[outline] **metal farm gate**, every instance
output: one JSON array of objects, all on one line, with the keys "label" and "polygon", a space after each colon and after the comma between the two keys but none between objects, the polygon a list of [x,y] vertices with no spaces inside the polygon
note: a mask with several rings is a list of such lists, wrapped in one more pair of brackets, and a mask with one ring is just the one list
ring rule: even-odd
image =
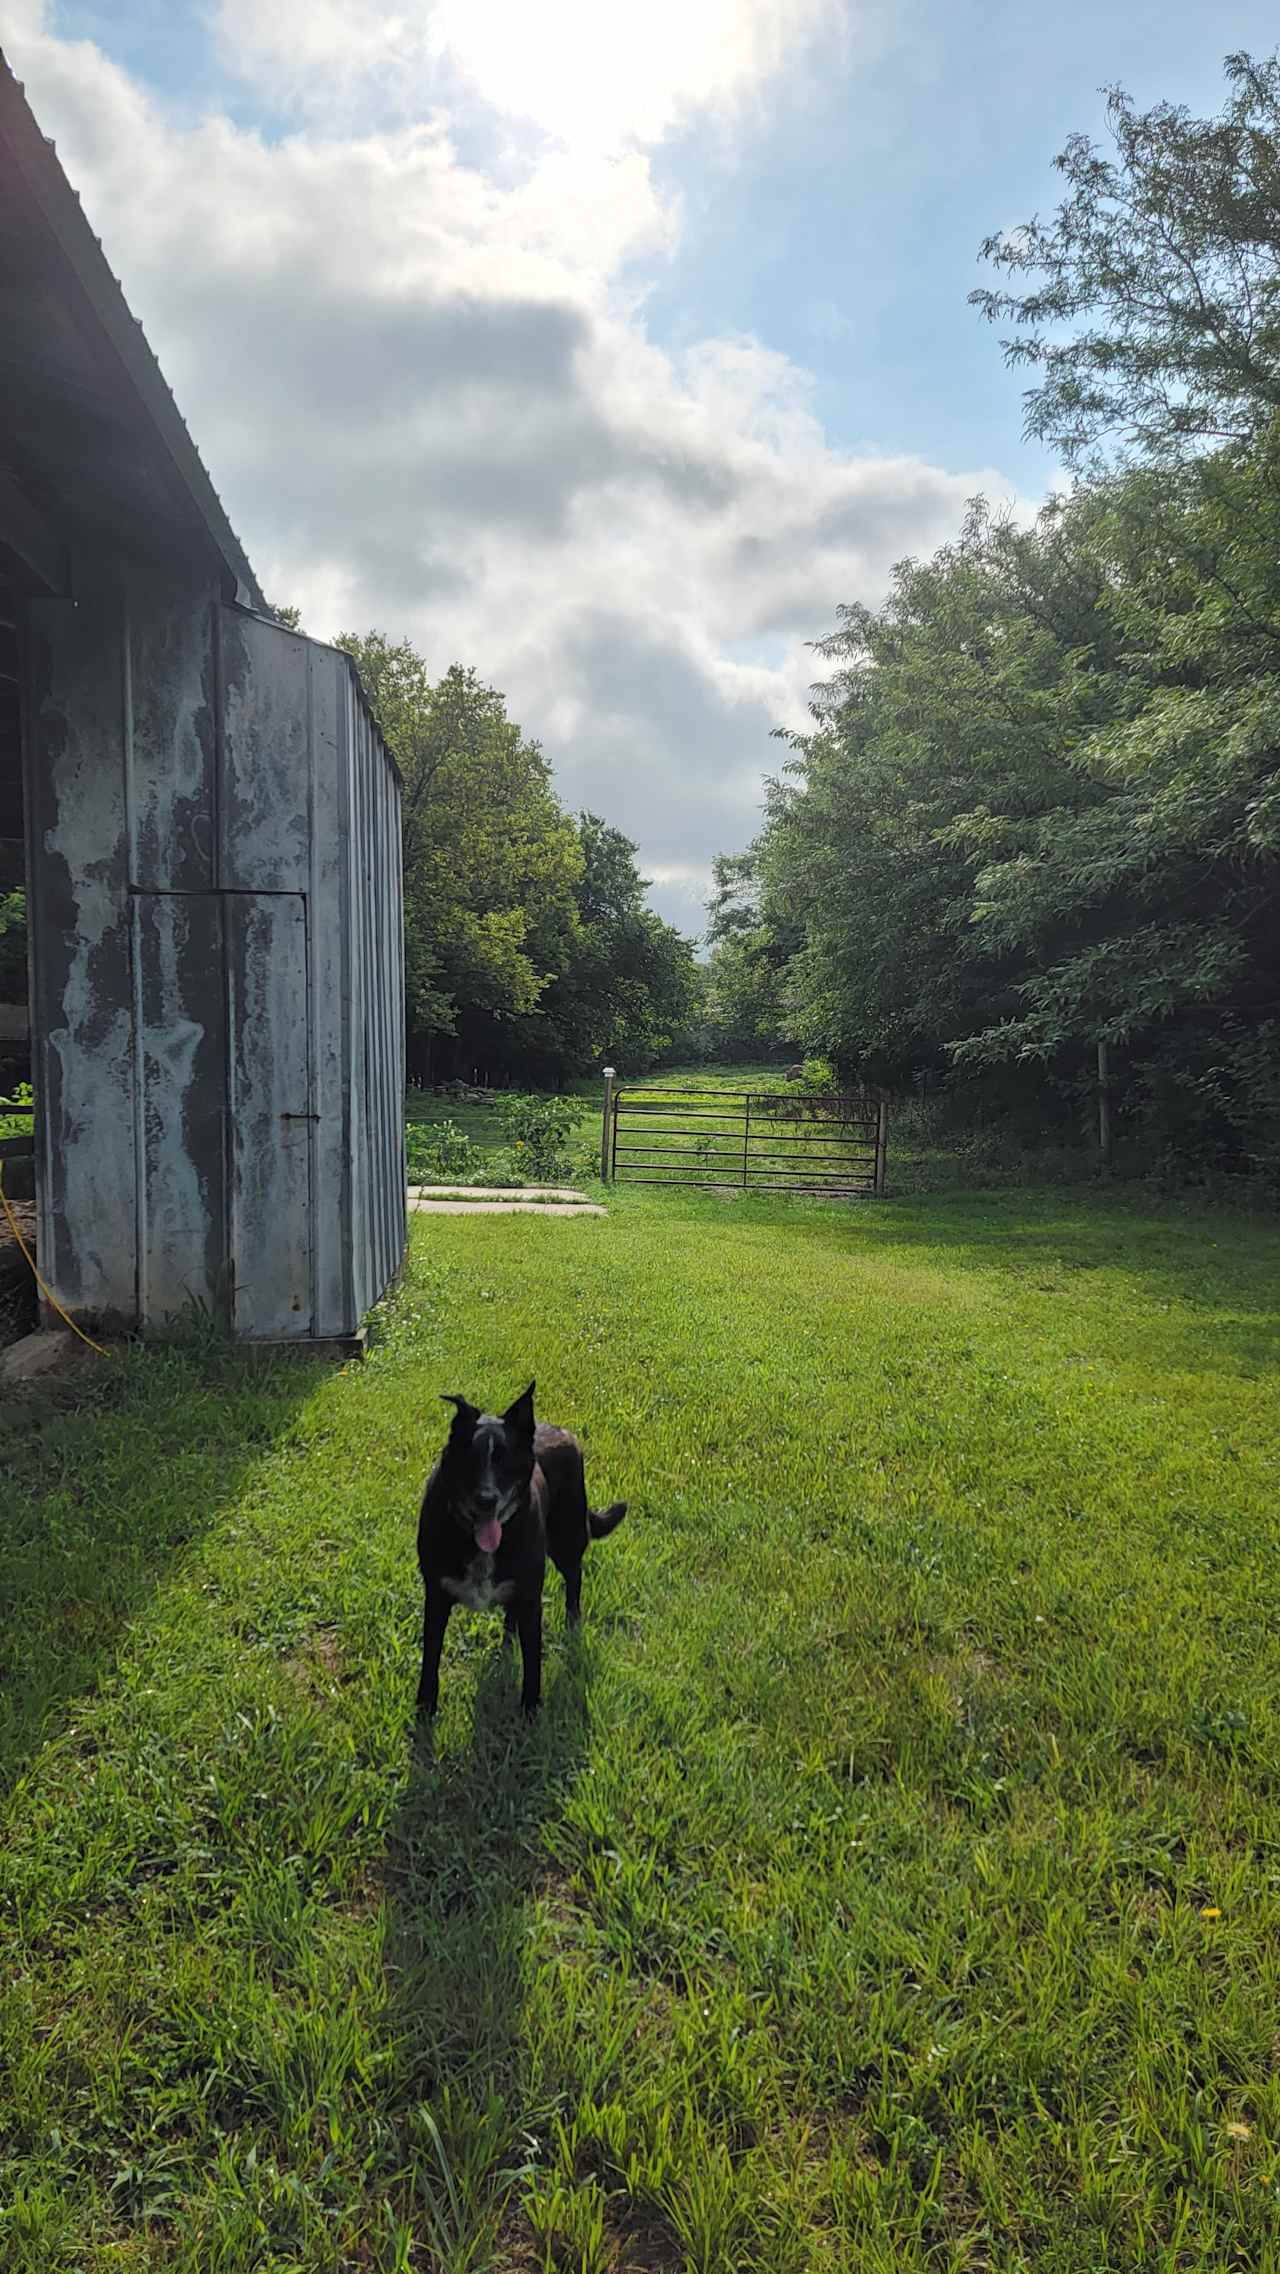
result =
[{"label": "metal farm gate", "polygon": [[809,1193],[819,1197],[882,1196],[885,1190],[887,1114],[886,1102],[861,1095],[832,1095],[708,1089],[615,1088],[606,1080],[601,1172],[615,1182]]}]

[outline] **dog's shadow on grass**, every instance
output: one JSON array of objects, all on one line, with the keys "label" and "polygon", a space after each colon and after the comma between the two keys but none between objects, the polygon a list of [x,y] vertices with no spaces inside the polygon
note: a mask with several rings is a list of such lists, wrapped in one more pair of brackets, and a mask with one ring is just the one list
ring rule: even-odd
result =
[{"label": "dog's shadow on grass", "polygon": [[420,1731],[387,1851],[388,1911],[384,1951],[389,1993],[389,2037],[399,2074],[394,2097],[402,2131],[404,2180],[399,2216],[446,2270],[484,2264],[483,2238],[495,2230],[524,2163],[537,2151],[522,2128],[530,2122],[530,2084],[522,2032],[537,1899],[550,1885],[555,1871],[547,1836],[587,1758],[591,1641],[557,1632],[549,1636],[542,1712],[527,1725],[518,1707],[519,1653],[491,1644],[473,1689],[446,1646],[441,1720]]}]

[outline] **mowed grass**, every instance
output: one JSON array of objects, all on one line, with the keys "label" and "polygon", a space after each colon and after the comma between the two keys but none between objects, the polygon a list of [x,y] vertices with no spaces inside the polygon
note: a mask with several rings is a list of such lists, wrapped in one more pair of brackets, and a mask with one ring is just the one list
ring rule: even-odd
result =
[{"label": "mowed grass", "polygon": [[[133,1356],[100,1406],[7,1440],[0,1842],[0,2264],[17,2274],[395,2269],[901,2274],[900,2269],[1253,2270],[1280,2266],[1280,1720],[1276,1230],[1026,1194],[853,1206],[623,1193],[606,1221],[442,1219],[416,1225],[409,1276],[363,1368],[268,1367],[201,1349]],[[596,1498],[629,1497],[629,1521],[589,1558],[583,1644],[567,1647],[553,1582],[545,1714],[525,1732],[494,1621],[454,1617],[435,1746],[411,1749],[419,1601],[412,1554],[416,1493],[442,1431],[441,1390],[503,1402],[536,1373],[543,1412],[583,1428]]]}]

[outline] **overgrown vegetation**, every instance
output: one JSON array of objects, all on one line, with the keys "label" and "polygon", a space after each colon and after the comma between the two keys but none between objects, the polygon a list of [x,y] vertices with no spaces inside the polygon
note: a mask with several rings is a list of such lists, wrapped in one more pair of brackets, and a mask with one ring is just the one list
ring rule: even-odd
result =
[{"label": "overgrown vegetation", "polygon": [[[339,1373],[192,1348],[115,1360],[96,1405],[0,1439],[7,1531],[0,1636],[0,2261],[15,2274],[348,2274],[676,2274],[895,2274],[945,2265],[1004,2274],[1225,2274],[1269,2265],[1280,2219],[1279,1918],[1273,1777],[1280,1746],[1275,1374],[1280,1235],[1204,1214],[1178,1222],[1048,1195],[897,1202],[873,1209],[621,1193],[604,1222],[432,1221],[368,1363]],[[543,1411],[584,1427],[597,1489],[631,1498],[629,1523],[589,1560],[583,1646],[570,1651],[553,1594],[544,1723],[525,1735],[494,1621],[454,1619],[435,1754],[409,1747],[420,1608],[412,1552],[416,1495],[442,1430],[439,1389],[510,1396],[537,1367]]]},{"label": "overgrown vegetation", "polygon": [[599,1097],[501,1093],[471,1093],[465,1101],[418,1094],[410,1100],[406,1126],[407,1173],[411,1184],[517,1185],[559,1181],[570,1175],[595,1174],[599,1154],[591,1137],[599,1124]]},{"label": "overgrown vegetation", "polygon": [[1059,161],[1069,192],[1056,218],[991,240],[985,249],[1013,288],[977,296],[986,314],[1016,327],[1008,353],[1041,375],[1027,398],[1027,426],[1078,468],[1076,486],[1027,528],[976,503],[961,536],[927,563],[903,562],[882,608],[848,607],[820,652],[835,671],[815,699],[812,730],[796,735],[752,853],[720,863],[710,988],[745,1052],[782,1033],[831,1054],[843,1071],[902,1085],[946,1077],[986,1108],[1069,1134],[1092,1108],[1099,1043],[1106,1047],[1122,1138],[1142,1165],[1245,1171],[1280,1189],[1280,63],[1229,59],[1230,100],[1214,120],[1112,96],[1113,158],[1073,139]]},{"label": "overgrown vegetation", "polygon": [[0,1001],[26,1001],[27,943],[26,898],[24,890],[16,888],[0,894]]},{"label": "overgrown vegetation", "polygon": [[20,1081],[13,1084],[8,1095],[0,1095],[0,1139],[31,1135],[34,1097],[30,1082]]},{"label": "overgrown vegetation", "polygon": [[531,1179],[554,1180],[567,1174],[571,1163],[571,1141],[581,1117],[581,1104],[575,1099],[516,1095],[502,1099],[503,1122],[514,1166]]}]

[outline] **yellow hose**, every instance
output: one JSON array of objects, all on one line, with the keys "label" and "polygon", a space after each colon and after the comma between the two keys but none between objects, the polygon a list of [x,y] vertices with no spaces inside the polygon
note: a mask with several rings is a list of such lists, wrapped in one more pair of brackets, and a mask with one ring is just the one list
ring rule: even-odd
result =
[{"label": "yellow hose", "polygon": [[107,1358],[111,1353],[85,1333],[67,1313],[44,1281],[24,1240],[8,1196],[3,1188],[3,1162],[0,1160],[0,1202],[12,1234],[35,1279],[37,1285],[46,1300],[65,1323],[91,1350]]}]

